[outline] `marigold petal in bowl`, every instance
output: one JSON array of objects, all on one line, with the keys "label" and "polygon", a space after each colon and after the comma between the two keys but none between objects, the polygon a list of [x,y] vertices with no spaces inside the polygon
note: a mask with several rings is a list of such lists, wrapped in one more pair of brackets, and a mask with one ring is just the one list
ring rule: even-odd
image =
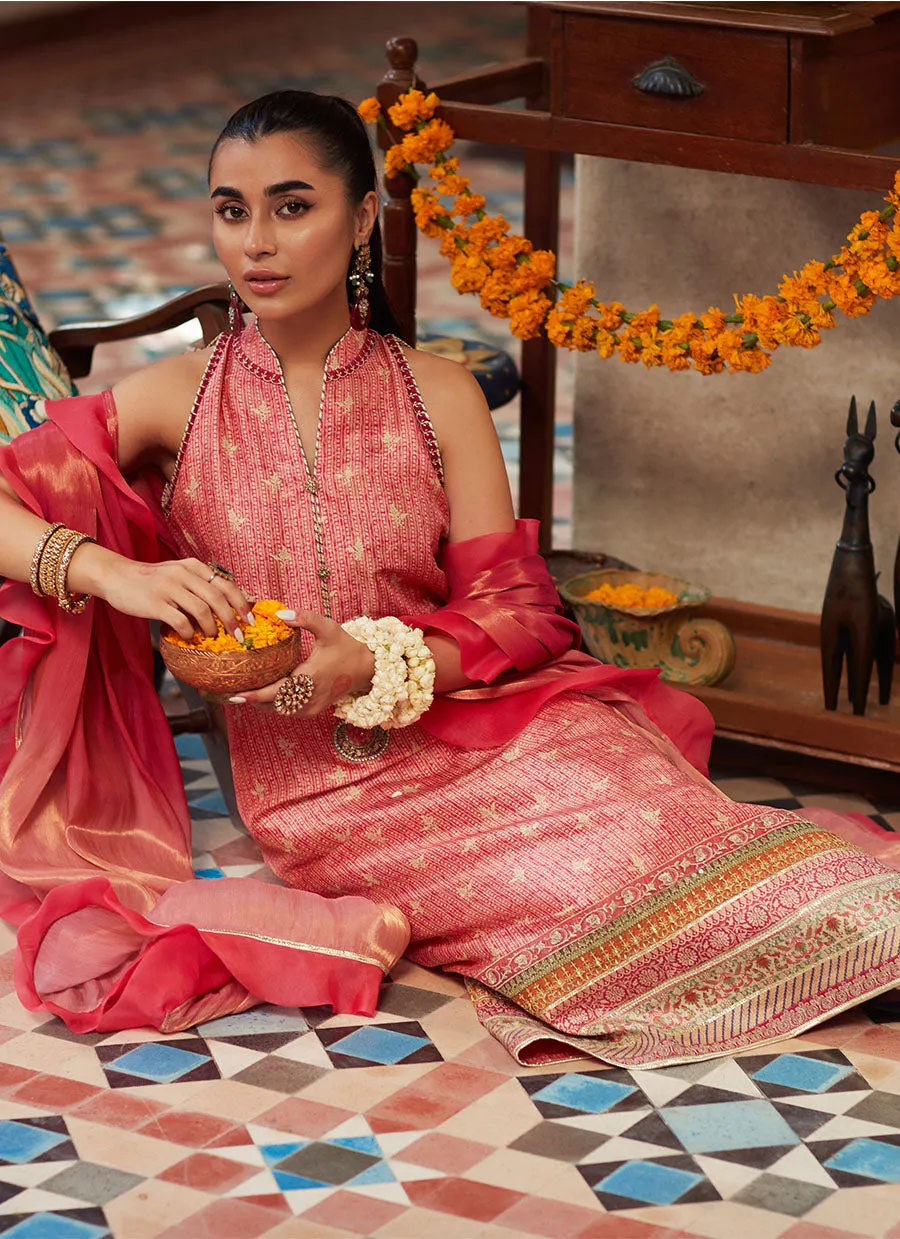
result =
[{"label": "marigold petal in bowl", "polygon": [[272,600],[264,600],[253,605],[254,625],[243,624],[245,640],[242,644],[217,621],[217,635],[211,638],[198,631],[187,641],[168,628],[163,628],[159,645],[160,653],[166,665],[175,678],[208,696],[221,699],[262,688],[290,674],[302,660],[301,631],[290,627],[276,616],[277,611],[284,608],[284,603]]},{"label": "marigold petal in bowl", "polygon": [[719,621],[692,614],[710,599],[710,591],[704,586],[662,573],[644,573],[633,570],[603,569],[570,577],[560,587],[560,592],[578,619],[588,650],[600,660],[621,667],[658,668],[663,679],[687,685],[712,685],[725,678],[734,666],[735,650],[733,636]]}]

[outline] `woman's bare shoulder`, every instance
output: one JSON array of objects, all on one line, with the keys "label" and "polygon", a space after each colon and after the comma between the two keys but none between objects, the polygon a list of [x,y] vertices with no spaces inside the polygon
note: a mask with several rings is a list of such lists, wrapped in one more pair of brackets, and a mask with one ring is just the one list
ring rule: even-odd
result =
[{"label": "woman's bare shoulder", "polygon": [[429,415],[440,438],[443,429],[447,433],[458,427],[464,434],[466,426],[471,429],[481,424],[491,425],[490,413],[478,381],[464,365],[451,359],[429,352],[414,349],[404,344],[403,349]]},{"label": "woman's bare shoulder", "polygon": [[167,458],[176,455],[197,391],[214,348],[214,344],[199,350],[193,350],[152,363],[132,373],[113,386],[112,391],[116,407],[119,432],[119,461],[123,471],[145,459],[152,459],[164,465]]}]

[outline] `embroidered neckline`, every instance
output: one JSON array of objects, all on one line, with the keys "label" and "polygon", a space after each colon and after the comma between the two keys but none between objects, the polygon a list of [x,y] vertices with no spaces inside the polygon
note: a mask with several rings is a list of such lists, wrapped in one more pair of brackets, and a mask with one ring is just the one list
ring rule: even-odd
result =
[{"label": "embroidered neckline", "polygon": [[[258,323],[255,318],[250,325],[232,337],[234,350],[239,361],[254,375],[274,384],[280,384],[282,380],[277,355],[258,327]],[[324,374],[325,381],[341,378],[357,370],[370,356],[375,345],[376,333],[368,329],[358,331],[351,327],[331,348],[326,359]]]}]

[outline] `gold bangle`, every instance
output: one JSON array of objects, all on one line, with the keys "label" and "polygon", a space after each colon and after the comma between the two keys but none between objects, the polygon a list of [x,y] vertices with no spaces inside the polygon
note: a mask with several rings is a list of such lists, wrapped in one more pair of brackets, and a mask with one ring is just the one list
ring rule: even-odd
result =
[{"label": "gold bangle", "polygon": [[40,592],[44,597],[56,597],[56,579],[59,562],[63,552],[71,539],[78,535],[74,531],[66,527],[62,527],[55,532],[48,541],[41,558],[38,575]]},{"label": "gold bangle", "polygon": [[57,522],[49,526],[42,535],[34,551],[31,564],[30,580],[33,593],[41,597],[41,590],[39,586],[39,569],[42,556],[49,541],[54,534],[64,526],[64,522]]},{"label": "gold bangle", "polygon": [[59,606],[65,612],[75,615],[80,614],[85,610],[90,596],[86,594],[78,596],[68,591],[68,573],[71,560],[74,554],[83,544],[96,542],[93,538],[85,534],[75,534],[69,541],[62,553],[57,567],[56,586],[56,594]]}]

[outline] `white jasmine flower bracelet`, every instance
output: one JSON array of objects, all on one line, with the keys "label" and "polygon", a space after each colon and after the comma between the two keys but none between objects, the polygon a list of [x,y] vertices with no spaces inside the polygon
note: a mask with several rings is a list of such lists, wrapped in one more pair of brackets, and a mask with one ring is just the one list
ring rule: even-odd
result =
[{"label": "white jasmine flower bracelet", "polygon": [[432,703],[435,674],[435,664],[420,629],[411,628],[395,617],[388,616],[377,620],[365,616],[345,622],[342,626],[347,633],[368,646],[375,656],[375,669],[369,694],[358,696],[349,694],[339,699],[334,706],[335,715],[352,726],[369,729],[379,727],[386,730],[407,727],[424,714]]}]

